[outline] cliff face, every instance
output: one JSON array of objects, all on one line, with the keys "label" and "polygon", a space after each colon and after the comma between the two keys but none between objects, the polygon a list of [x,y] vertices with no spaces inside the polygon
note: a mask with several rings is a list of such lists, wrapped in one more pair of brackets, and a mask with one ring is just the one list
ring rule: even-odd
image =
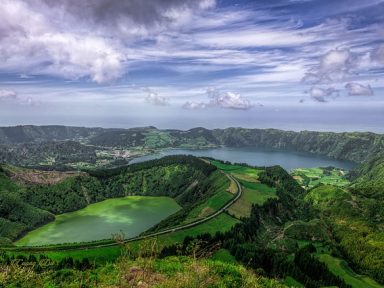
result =
[{"label": "cliff face", "polygon": [[252,129],[230,128],[222,130],[214,130],[213,132],[222,145],[233,147],[251,147],[269,149],[288,150],[292,151],[305,152],[328,156],[336,159],[353,161],[360,163],[367,159],[373,158],[379,154],[384,153],[384,135],[369,133],[343,133],[321,132],[313,132],[307,131],[297,132],[268,129]]}]

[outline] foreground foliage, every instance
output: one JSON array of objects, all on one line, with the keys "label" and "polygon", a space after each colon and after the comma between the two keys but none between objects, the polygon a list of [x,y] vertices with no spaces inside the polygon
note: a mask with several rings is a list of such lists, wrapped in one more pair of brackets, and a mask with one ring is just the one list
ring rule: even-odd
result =
[{"label": "foreground foliage", "polygon": [[[156,258],[151,243],[148,251],[153,251],[148,255],[140,255],[134,257],[124,254],[114,263],[96,266],[85,259],[81,261],[75,261],[71,258],[66,258],[59,262],[54,262],[44,257],[36,257],[12,259],[2,259],[0,266],[0,287],[50,287],[54,288],[65,287],[107,287],[111,288],[128,287],[156,287],[171,288],[178,287],[182,288],[195,287],[234,287],[254,288],[261,287],[287,287],[277,281],[259,276],[237,264],[231,264],[219,261],[182,256],[174,256],[161,259]],[[142,247],[141,251],[146,250]]]}]

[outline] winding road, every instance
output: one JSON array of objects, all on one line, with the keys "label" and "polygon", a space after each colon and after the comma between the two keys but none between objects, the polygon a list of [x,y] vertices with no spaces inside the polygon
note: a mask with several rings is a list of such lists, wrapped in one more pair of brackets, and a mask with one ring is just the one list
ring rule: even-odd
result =
[{"label": "winding road", "polygon": [[[187,224],[171,228],[157,232],[153,233],[126,239],[122,242],[127,243],[145,239],[162,235],[175,232],[193,227],[199,225],[208,221],[214,218],[222,213],[226,210],[238,200],[242,195],[242,188],[239,182],[232,175],[226,174],[229,178],[235,182],[237,186],[237,192],[235,196],[231,200],[218,210],[215,212],[202,219],[197,220]],[[116,246],[120,244],[113,242],[110,243],[105,243],[93,245],[91,244],[82,246],[74,247],[76,246],[69,247],[70,245],[66,246],[46,247],[20,247],[13,250],[20,251],[62,251],[85,250]]]}]

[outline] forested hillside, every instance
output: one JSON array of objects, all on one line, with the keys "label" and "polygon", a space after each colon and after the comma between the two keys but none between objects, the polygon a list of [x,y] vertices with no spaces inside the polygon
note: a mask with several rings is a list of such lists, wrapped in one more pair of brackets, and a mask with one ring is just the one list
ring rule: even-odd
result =
[{"label": "forested hillside", "polygon": [[340,278],[331,273],[325,264],[321,263],[312,253],[316,250],[313,246],[307,246],[303,248],[291,244],[293,240],[284,234],[284,225],[297,220],[308,221],[314,216],[309,205],[302,200],[306,192],[295,182],[289,174],[279,167],[272,167],[267,169],[259,175],[259,179],[262,183],[276,187],[278,199],[270,199],[264,205],[253,205],[250,217],[245,219],[226,233],[218,233],[212,237],[207,234],[201,235],[194,239],[190,237],[185,239],[182,247],[170,246],[163,249],[162,256],[172,255],[181,249],[182,253],[187,253],[188,245],[196,241],[206,249],[218,245],[223,249],[227,250],[241,263],[268,277],[281,278],[292,277],[307,287],[319,287],[328,286],[351,287]]},{"label": "forested hillside", "polygon": [[[123,164],[136,155],[150,154],[157,149],[176,147],[197,149],[222,146],[233,147],[249,147],[263,149],[272,149],[282,151],[292,151],[309,153],[326,156],[341,160],[347,160],[361,163],[383,153],[384,147],[384,136],[379,134],[358,132],[335,133],[331,132],[315,132],[307,131],[297,132],[272,129],[256,129],[234,128],[208,130],[204,128],[194,128],[186,131],[178,130],[160,130],[154,127],[148,127],[125,129],[115,129],[51,126],[18,126],[16,127],[0,127],[0,162],[26,166],[52,166],[81,167],[82,163],[87,163],[93,165],[98,161],[97,165],[102,166],[117,159]],[[29,155],[28,159],[22,156],[27,154]]]},{"label": "forested hillside", "polygon": [[[355,179],[351,186],[342,187],[320,184],[306,191],[302,188],[284,170],[279,167],[266,168],[258,177],[261,182],[271,186],[276,187],[278,198],[269,200],[262,205],[253,205],[250,217],[245,219],[228,232],[223,234],[219,233],[212,237],[208,235],[203,235],[185,240],[183,246],[185,250],[192,241],[197,241],[203,245],[204,249],[218,245],[222,248],[226,249],[240,262],[272,277],[292,277],[307,287],[321,287],[326,286],[351,287],[382,287],[378,284],[355,278],[344,278],[342,270],[347,268],[335,268],[335,263],[341,259],[345,259],[357,273],[368,275],[380,283],[384,283],[383,273],[384,269],[384,246],[382,229],[384,224],[382,177],[382,159],[377,159],[359,168],[361,176]],[[172,255],[181,249],[171,245],[163,250],[163,256]],[[369,189],[364,189],[365,183],[368,185]]]}]

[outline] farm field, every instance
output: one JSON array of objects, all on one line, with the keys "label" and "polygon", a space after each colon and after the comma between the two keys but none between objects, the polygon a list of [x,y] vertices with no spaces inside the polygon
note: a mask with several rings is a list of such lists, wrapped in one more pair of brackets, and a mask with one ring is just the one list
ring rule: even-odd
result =
[{"label": "farm field", "polygon": [[346,179],[345,175],[346,175],[347,171],[346,170],[330,167],[325,168],[299,168],[294,170],[291,174],[296,181],[302,186],[307,189],[312,188],[320,184],[328,185],[332,185],[342,187],[349,185],[350,181]]},{"label": "farm field", "polygon": [[276,189],[261,183],[259,183],[258,176],[263,170],[251,167],[248,167],[235,164],[231,164],[223,163],[212,159],[211,163],[226,173],[230,174],[234,177],[239,181],[243,188],[243,193],[240,199],[231,206],[228,210],[229,213],[237,218],[245,217],[249,217],[251,212],[252,205],[255,204],[261,205],[265,203],[268,199],[273,198],[277,198],[276,193]]},{"label": "farm field", "polygon": [[261,205],[271,198],[277,198],[276,193],[276,189],[268,186],[264,184],[244,181],[240,180],[240,184],[244,187],[243,190],[243,194],[240,199],[229,208],[228,211],[230,214],[236,216],[237,218],[244,217],[249,217],[251,212],[252,205],[255,204]]},{"label": "farm field", "polygon": [[252,179],[257,179],[258,174],[263,171],[260,169],[258,169],[235,164],[231,164],[223,163],[219,161],[215,160],[212,160],[211,163],[221,170],[226,171],[224,172],[230,173],[234,175],[241,175],[245,177],[252,177]]}]

